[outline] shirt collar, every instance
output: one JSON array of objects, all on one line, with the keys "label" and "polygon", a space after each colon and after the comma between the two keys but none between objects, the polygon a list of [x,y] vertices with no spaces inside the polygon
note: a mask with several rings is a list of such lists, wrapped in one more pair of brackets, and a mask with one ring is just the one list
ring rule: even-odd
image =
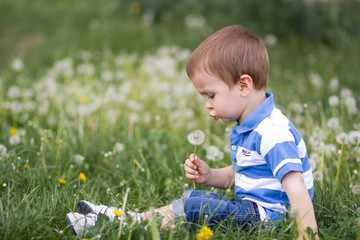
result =
[{"label": "shirt collar", "polygon": [[248,116],[240,126],[239,121],[235,127],[234,127],[237,133],[239,134],[250,131],[254,129],[268,116],[269,116],[275,107],[273,101],[273,94],[269,92],[266,92],[266,97],[265,101]]}]

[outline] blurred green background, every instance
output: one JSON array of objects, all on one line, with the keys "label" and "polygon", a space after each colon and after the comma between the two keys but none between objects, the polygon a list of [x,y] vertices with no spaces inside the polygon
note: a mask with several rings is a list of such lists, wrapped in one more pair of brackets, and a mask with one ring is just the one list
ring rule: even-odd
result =
[{"label": "blurred green background", "polygon": [[[13,59],[23,58],[27,73],[34,77],[40,76],[54,61],[63,57],[72,56],[74,52],[83,49],[93,51],[110,51],[116,53],[123,51],[140,53],[153,50],[162,45],[175,45],[193,50],[198,44],[213,32],[227,25],[240,24],[269,42],[268,47],[271,63],[270,75],[272,91],[287,92],[300,96],[306,100],[323,99],[328,92],[311,89],[309,74],[316,73],[322,77],[325,87],[331,77],[338,77],[341,87],[345,86],[355,90],[360,90],[358,85],[360,46],[360,5],[358,1],[317,1],[313,2],[292,0],[250,0],[242,1],[230,0],[226,1],[216,0],[141,0],[137,1],[121,0],[105,0],[101,1],[89,0],[34,0],[30,1],[20,0],[1,0],[0,5],[0,75],[9,77],[7,72]],[[289,73],[287,78],[277,74],[284,71]],[[298,85],[307,85],[302,94]],[[305,79],[297,84],[298,79]]]}]

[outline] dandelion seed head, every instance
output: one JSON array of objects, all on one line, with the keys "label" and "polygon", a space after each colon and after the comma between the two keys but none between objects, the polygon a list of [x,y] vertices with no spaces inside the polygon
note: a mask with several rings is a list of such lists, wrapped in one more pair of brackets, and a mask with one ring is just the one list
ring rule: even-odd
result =
[{"label": "dandelion seed head", "polygon": [[190,144],[195,145],[200,145],[204,142],[205,138],[205,135],[203,131],[199,130],[196,130],[192,132],[188,135],[187,139]]},{"label": "dandelion seed head", "polygon": [[4,145],[0,144],[0,159],[1,161],[2,157],[6,156],[7,152],[7,149]]},{"label": "dandelion seed head", "polygon": [[12,145],[16,145],[20,143],[21,141],[21,139],[19,135],[17,133],[16,135],[10,136],[9,140],[9,144]]},{"label": "dandelion seed head", "polygon": [[360,143],[360,131],[351,131],[351,133],[350,131],[348,135],[349,139],[349,142],[354,145],[356,145]]},{"label": "dandelion seed head", "polygon": [[336,153],[337,149],[335,145],[333,144],[326,144],[324,147],[325,152],[326,156],[330,156],[335,153]]},{"label": "dandelion seed head", "polygon": [[296,113],[297,113],[301,114],[303,111],[303,105],[297,102],[292,102],[289,104],[289,108]]},{"label": "dandelion seed head", "polygon": [[329,85],[329,89],[330,91],[335,92],[337,89],[338,91],[339,86],[339,82],[337,78],[335,77],[334,77],[330,79]]},{"label": "dandelion seed head", "polygon": [[339,119],[334,117],[333,118],[329,118],[327,122],[328,127],[335,130],[339,129]]},{"label": "dandelion seed head", "polygon": [[106,192],[108,195],[111,194],[111,190],[112,189],[108,188],[107,187]]},{"label": "dandelion seed head", "polygon": [[269,46],[273,46],[276,45],[277,41],[278,40],[276,35],[272,34],[267,34],[264,38],[264,40],[265,44]]},{"label": "dandelion seed head", "polygon": [[354,185],[351,190],[353,190],[351,191],[355,194],[360,194],[360,185]]},{"label": "dandelion seed head", "polygon": [[199,15],[187,15],[184,20],[184,26],[185,24],[186,28],[193,29],[200,29],[204,28],[206,24],[206,20],[203,16]]},{"label": "dandelion seed head", "polygon": [[85,157],[79,154],[76,154],[74,157],[74,162],[79,165],[82,165],[85,159]]},{"label": "dandelion seed head", "polygon": [[344,99],[345,99],[352,96],[352,92],[351,90],[347,88],[344,88],[340,90],[340,97]]},{"label": "dandelion seed head", "polygon": [[338,97],[334,95],[330,97],[328,101],[329,101],[329,105],[332,107],[334,107],[338,106],[340,101]]},{"label": "dandelion seed head", "polygon": [[79,199],[78,198],[77,194],[73,194],[73,198],[75,199]]},{"label": "dandelion seed head", "polygon": [[316,163],[314,159],[309,158],[309,162],[311,167],[311,169],[314,169],[312,170],[316,169]]},{"label": "dandelion seed head", "polygon": [[214,161],[222,160],[223,156],[223,153],[219,151],[219,149],[215,146],[209,146],[208,148],[207,146],[206,153],[206,159]]},{"label": "dandelion seed head", "polygon": [[323,174],[319,171],[315,171],[314,173],[313,171],[313,176],[316,181],[322,181],[323,179]]},{"label": "dandelion seed head", "polygon": [[114,153],[118,153],[124,150],[124,145],[122,143],[118,142],[116,142],[114,146],[113,151]]},{"label": "dandelion seed head", "polygon": [[339,133],[336,137],[336,141],[340,144],[347,144],[348,142],[348,135],[344,132]]},{"label": "dandelion seed head", "polygon": [[23,68],[23,60],[19,58],[17,58],[13,60],[11,64],[12,70],[17,71],[15,72],[20,72]]}]

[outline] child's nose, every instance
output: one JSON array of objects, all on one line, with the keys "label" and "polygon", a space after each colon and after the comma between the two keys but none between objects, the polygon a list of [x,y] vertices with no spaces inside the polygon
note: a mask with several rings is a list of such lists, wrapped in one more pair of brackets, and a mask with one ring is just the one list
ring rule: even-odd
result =
[{"label": "child's nose", "polygon": [[212,104],[208,101],[206,101],[206,107],[207,109],[211,109],[212,108]]}]

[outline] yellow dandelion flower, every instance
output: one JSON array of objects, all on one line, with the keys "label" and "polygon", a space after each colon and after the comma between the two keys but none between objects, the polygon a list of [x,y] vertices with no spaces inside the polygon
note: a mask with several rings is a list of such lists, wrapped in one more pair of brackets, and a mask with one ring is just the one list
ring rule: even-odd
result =
[{"label": "yellow dandelion flower", "polygon": [[90,101],[90,97],[86,94],[83,95],[79,97],[79,102],[85,104],[89,102]]},{"label": "yellow dandelion flower", "polygon": [[213,234],[213,232],[210,228],[206,226],[202,226],[202,229],[200,231],[197,236],[198,240],[207,240],[211,238]]},{"label": "yellow dandelion flower", "polygon": [[122,212],[118,210],[114,210],[113,213],[117,216],[119,217],[122,216]]},{"label": "yellow dandelion flower", "polygon": [[25,164],[23,165],[24,169],[28,169],[29,167],[29,165],[27,164]]},{"label": "yellow dandelion flower", "polygon": [[13,127],[11,127],[10,130],[10,135],[13,136],[17,133],[17,128]]},{"label": "yellow dandelion flower", "polygon": [[66,184],[66,180],[62,178],[59,178],[58,182],[61,184]]},{"label": "yellow dandelion flower", "polygon": [[140,12],[142,7],[140,3],[136,2],[133,2],[130,6],[130,12],[134,14],[138,13]]},{"label": "yellow dandelion flower", "polygon": [[82,172],[80,172],[80,176],[79,176],[81,181],[86,182],[87,179],[84,173]]}]

